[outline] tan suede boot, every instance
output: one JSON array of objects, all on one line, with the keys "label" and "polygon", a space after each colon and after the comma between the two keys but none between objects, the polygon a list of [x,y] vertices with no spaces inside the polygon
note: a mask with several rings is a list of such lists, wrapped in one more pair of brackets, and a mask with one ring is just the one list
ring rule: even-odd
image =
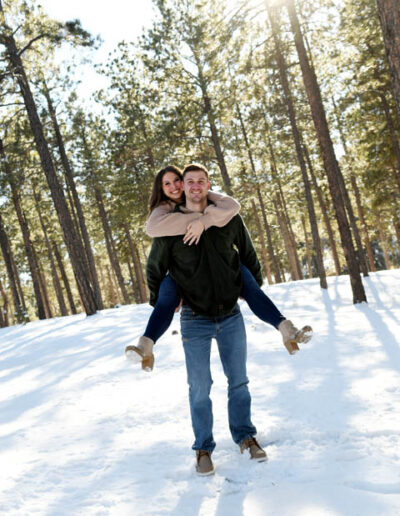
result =
[{"label": "tan suede boot", "polygon": [[312,328],[309,326],[305,326],[300,330],[297,329],[290,320],[284,320],[279,324],[278,329],[281,333],[283,340],[284,345],[290,354],[295,354],[299,350],[298,343],[306,343],[312,338],[313,332]]},{"label": "tan suede boot", "polygon": [[196,450],[196,471],[198,475],[203,476],[213,475],[215,471],[213,463],[211,459],[211,453],[207,451],[203,450]]},{"label": "tan suede boot", "polygon": [[125,354],[128,360],[132,361],[134,363],[142,362],[142,369],[147,372],[152,371],[154,365],[154,361],[153,348],[154,344],[153,340],[144,336],[140,336],[138,346],[132,345],[128,345],[125,349]]},{"label": "tan suede boot", "polygon": [[267,460],[267,455],[265,451],[261,447],[258,443],[254,437],[243,440],[240,446],[240,452],[243,453],[247,448],[249,451],[251,459],[255,459],[258,462],[262,462]]}]

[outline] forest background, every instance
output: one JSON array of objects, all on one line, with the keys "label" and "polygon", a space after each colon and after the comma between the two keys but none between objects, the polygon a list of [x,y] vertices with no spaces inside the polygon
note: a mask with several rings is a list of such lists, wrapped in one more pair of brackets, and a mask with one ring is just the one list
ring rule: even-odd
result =
[{"label": "forest background", "polygon": [[278,1],[154,0],[154,23],[133,41],[121,41],[96,71],[106,79],[90,98],[80,93],[79,74],[83,62],[90,67],[92,49],[102,44],[76,20],[61,22],[48,17],[37,1],[0,0],[0,327],[83,311],[90,315],[100,309],[122,304],[147,302],[144,267],[151,242],[144,229],[154,172],[167,164],[201,163],[209,167],[213,189],[232,195],[241,202],[241,213],[256,246],[268,284],[319,276],[321,288],[327,288],[326,275],[348,274],[354,303],[367,302],[362,279],[368,272],[400,266],[400,4],[392,0],[284,0]]}]

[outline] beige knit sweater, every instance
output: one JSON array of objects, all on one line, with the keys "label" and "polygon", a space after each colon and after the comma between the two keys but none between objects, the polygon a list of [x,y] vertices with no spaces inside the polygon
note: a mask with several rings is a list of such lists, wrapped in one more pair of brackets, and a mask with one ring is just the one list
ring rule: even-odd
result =
[{"label": "beige knit sweater", "polygon": [[240,211],[240,205],[236,200],[231,197],[209,191],[208,198],[213,204],[207,206],[203,213],[189,213],[185,214],[176,212],[172,213],[176,205],[173,201],[167,201],[161,204],[153,210],[148,219],[146,225],[146,232],[152,238],[156,237],[182,235],[186,233],[186,229],[189,224],[195,220],[200,220],[203,224],[206,230],[211,226],[223,227]]}]

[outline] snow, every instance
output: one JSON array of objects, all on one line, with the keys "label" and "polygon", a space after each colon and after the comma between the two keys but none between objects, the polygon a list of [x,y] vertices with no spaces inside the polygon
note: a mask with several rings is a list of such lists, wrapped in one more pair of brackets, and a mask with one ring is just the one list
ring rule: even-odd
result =
[{"label": "snow", "polygon": [[211,477],[198,477],[195,472],[184,360],[179,331],[179,315],[156,346],[155,370],[147,374],[124,359],[124,346],[135,341],[142,333],[151,309],[148,305],[127,306],[103,311],[91,317],[80,315],[35,322],[0,330],[0,515],[97,515],[340,516],[400,515],[400,269],[375,273],[364,279],[369,304],[353,305],[348,276],[328,278],[329,290],[322,292],[316,279],[265,287],[282,312],[297,325],[312,324],[315,337],[294,356],[287,354],[277,331],[261,322],[241,303],[248,333],[248,371],[253,402],[253,422],[257,426],[259,442],[267,449],[269,462],[254,463],[240,453],[231,439],[227,423],[226,384],[215,345],[212,352],[214,433],[217,444],[213,457],[217,473]]}]

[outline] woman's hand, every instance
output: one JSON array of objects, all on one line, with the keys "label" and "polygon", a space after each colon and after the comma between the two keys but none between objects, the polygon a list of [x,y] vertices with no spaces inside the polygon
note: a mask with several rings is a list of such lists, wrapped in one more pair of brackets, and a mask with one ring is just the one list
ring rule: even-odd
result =
[{"label": "woman's hand", "polygon": [[205,228],[203,224],[200,220],[196,220],[192,222],[187,226],[187,228],[186,233],[183,239],[184,243],[190,245],[194,243],[197,245],[203,232]]}]

